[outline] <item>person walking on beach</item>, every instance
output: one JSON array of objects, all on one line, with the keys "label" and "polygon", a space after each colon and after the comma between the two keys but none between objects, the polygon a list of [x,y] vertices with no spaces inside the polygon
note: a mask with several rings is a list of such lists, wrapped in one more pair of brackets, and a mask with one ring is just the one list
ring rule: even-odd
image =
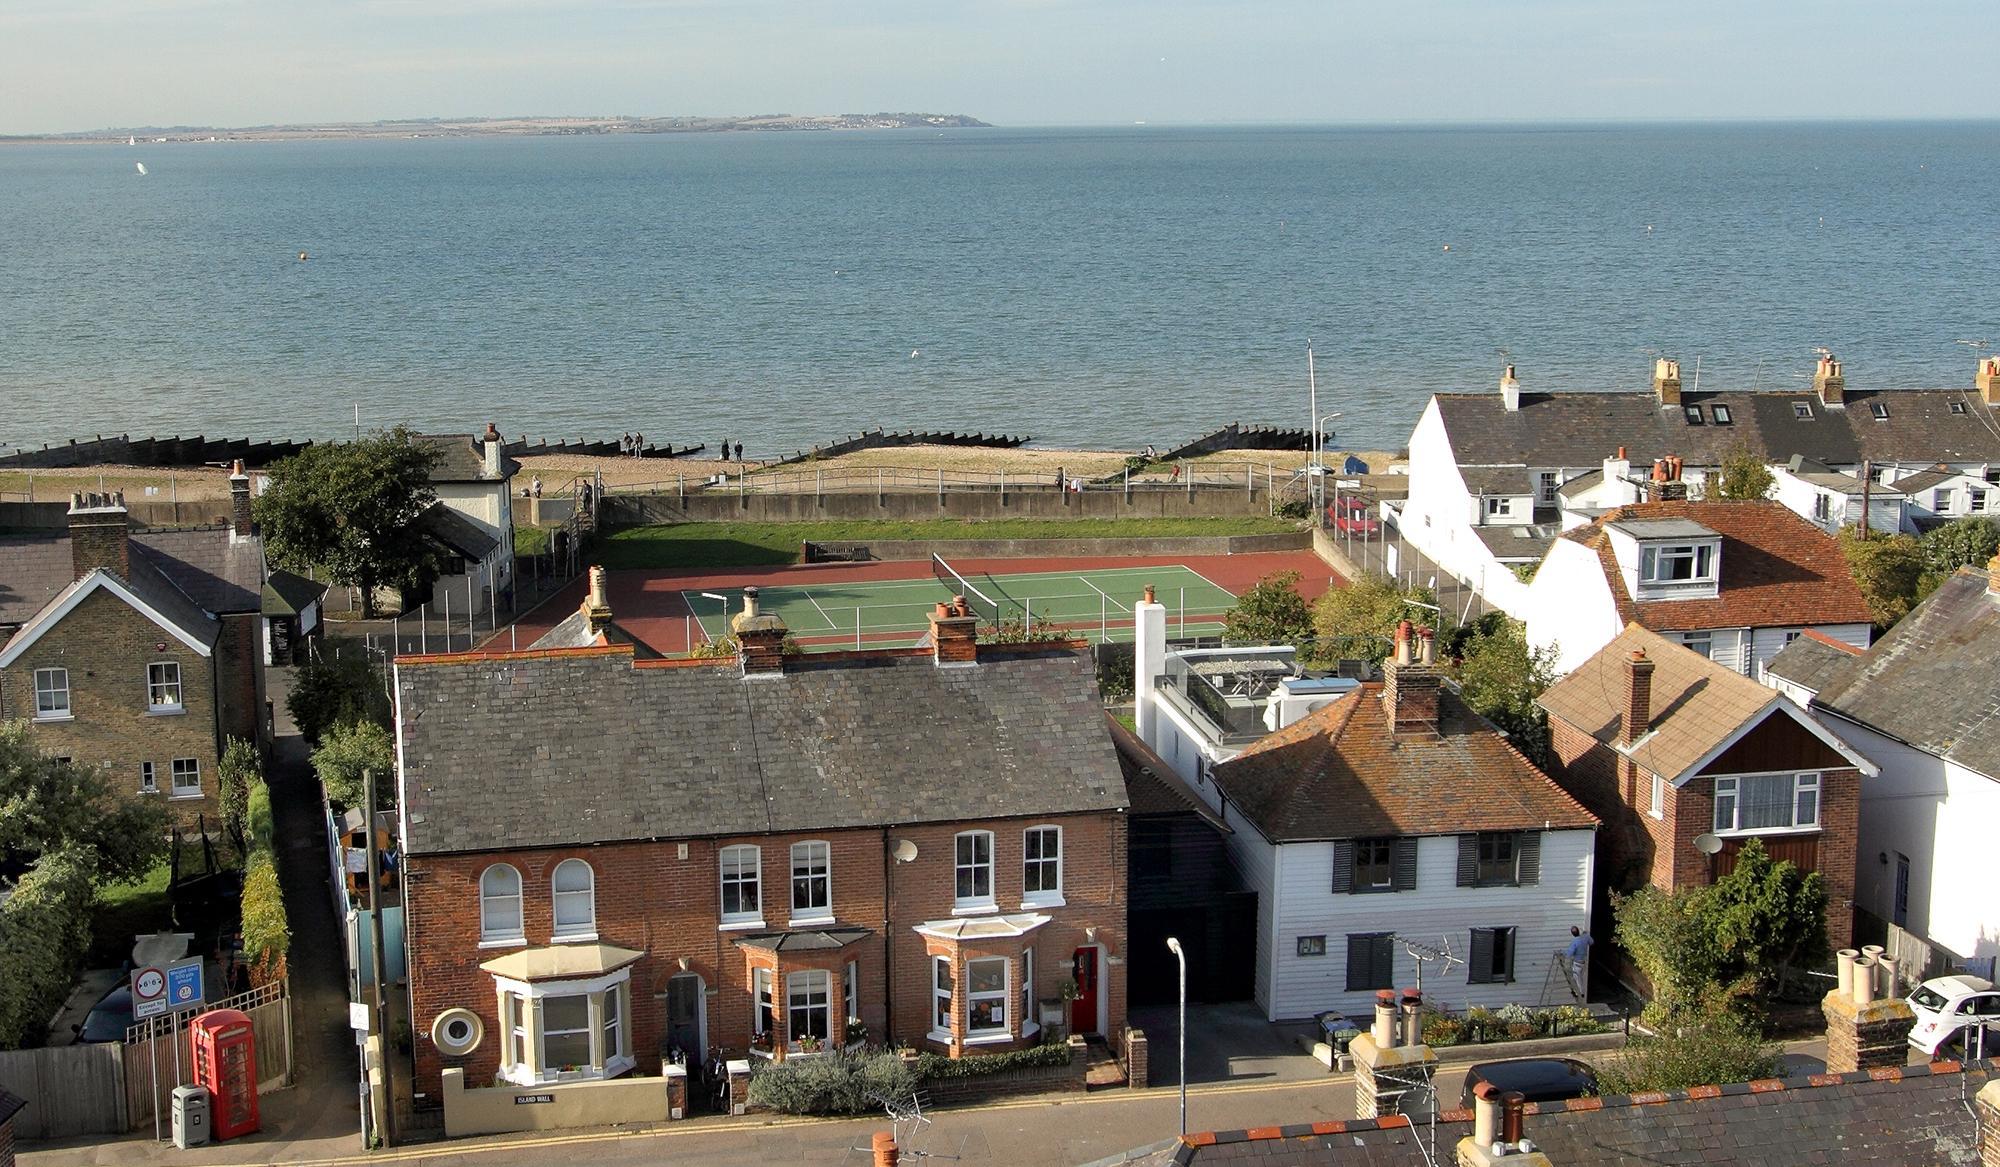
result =
[{"label": "person walking on beach", "polygon": [[739,463],[743,461],[743,454],[744,448],[742,442],[737,442],[734,447],[735,453],[735,460]]},{"label": "person walking on beach", "polygon": [[622,435],[619,445],[619,450],[620,456],[626,456],[630,452],[632,436],[629,431]]},{"label": "person walking on beach", "polygon": [[726,463],[730,460],[730,441],[726,438],[721,442],[721,448],[720,459]]},{"label": "person walking on beach", "polygon": [[542,497],[543,493],[543,485],[541,480],[537,474],[531,481],[531,497],[538,499]]},{"label": "person walking on beach", "polygon": [[635,434],[632,453],[634,458],[642,458],[645,444],[643,433]]}]

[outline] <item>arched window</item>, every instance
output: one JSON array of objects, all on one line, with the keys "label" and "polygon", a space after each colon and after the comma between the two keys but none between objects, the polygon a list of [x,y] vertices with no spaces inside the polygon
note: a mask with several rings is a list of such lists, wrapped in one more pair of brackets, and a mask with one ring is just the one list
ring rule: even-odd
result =
[{"label": "arched window", "polygon": [[594,893],[594,874],[588,863],[573,857],[558,864],[552,873],[551,882],[554,923],[553,936],[558,939],[595,936]]},{"label": "arched window", "polygon": [[510,865],[502,863],[486,867],[480,878],[481,943],[518,943],[524,940],[522,908],[522,885],[520,873]]}]

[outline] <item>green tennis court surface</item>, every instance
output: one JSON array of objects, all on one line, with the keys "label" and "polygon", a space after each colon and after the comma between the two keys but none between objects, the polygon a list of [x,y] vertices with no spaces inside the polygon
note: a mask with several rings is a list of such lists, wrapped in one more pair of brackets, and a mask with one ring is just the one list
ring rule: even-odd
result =
[{"label": "green tennis court surface", "polygon": [[[1172,565],[1007,574],[967,571],[964,588],[932,578],[759,588],[759,610],[780,616],[804,648],[825,650],[861,647],[913,646],[925,636],[932,607],[964,590],[983,624],[1015,620],[1035,629],[1056,628],[1083,639],[1130,640],[1133,608],[1148,583],[1156,588],[1156,597],[1166,608],[1170,636],[1219,636],[1224,615],[1236,600],[1232,594],[1187,567]],[[711,642],[727,634],[726,615],[740,610],[741,599],[732,595],[726,602],[683,590],[681,595]]]}]

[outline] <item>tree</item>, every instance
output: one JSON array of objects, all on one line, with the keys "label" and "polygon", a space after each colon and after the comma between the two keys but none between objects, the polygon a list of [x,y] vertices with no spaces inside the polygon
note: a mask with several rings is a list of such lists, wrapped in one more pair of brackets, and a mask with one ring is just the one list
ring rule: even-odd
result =
[{"label": "tree", "polygon": [[311,755],[311,762],[330,800],[345,807],[362,806],[365,796],[364,770],[373,769],[377,780],[377,810],[393,805],[394,781],[394,744],[388,730],[373,722],[364,721],[339,725],[327,732]]},{"label": "tree", "polygon": [[249,851],[248,810],[251,788],[262,784],[260,759],[256,748],[246,740],[230,737],[218,765],[220,812],[222,829],[239,856],[247,858]]},{"label": "tree", "polygon": [[299,667],[285,705],[308,743],[318,743],[329,728],[345,723],[368,721],[387,727],[391,721],[391,710],[382,675],[360,645],[350,642],[330,642],[321,656]]},{"label": "tree", "polygon": [[1899,621],[1917,603],[1925,569],[1924,553],[1916,540],[1907,534],[1885,535],[1874,533],[1862,539],[1858,527],[1850,525],[1840,529],[1838,540],[1853,578],[1867,603],[1877,629],[1885,629]]},{"label": "tree", "polygon": [[381,585],[410,586],[434,565],[433,551],[416,524],[417,517],[437,499],[428,477],[441,453],[401,426],[351,443],[314,444],[271,467],[269,488],[254,503],[267,554],[275,563],[296,568],[322,565],[335,583],[359,589],[364,617],[374,615],[374,589]]},{"label": "tree", "polygon": [[1549,757],[1546,716],[1534,702],[1554,680],[1554,650],[1532,648],[1526,641],[1524,624],[1495,612],[1477,623],[1466,640],[1455,669],[1462,697],[1470,707],[1500,728],[1520,751],[1537,764],[1546,767]]},{"label": "tree", "polygon": [[1925,581],[1921,591],[1926,594],[1962,566],[1985,567],[2000,550],[2000,525],[1989,517],[1968,515],[1948,521],[1925,534],[1920,541],[1925,570]]},{"label": "tree", "polygon": [[111,880],[135,879],[151,870],[165,853],[169,816],[160,799],[129,796],[114,788],[109,774],[102,768],[61,760],[40,751],[25,721],[0,723],[0,868],[19,871],[39,857],[66,849],[81,849],[90,853],[96,872]]},{"label": "tree", "polygon": [[1775,484],[1775,477],[1761,458],[1749,446],[1739,443],[1724,453],[1716,488],[1716,497],[1729,500],[1756,500],[1765,498]]},{"label": "tree", "polygon": [[1710,886],[1706,909],[1713,921],[1715,945],[1729,962],[1724,971],[1742,970],[1739,975],[1751,978],[1760,990],[1782,989],[1792,967],[1822,963],[1829,954],[1826,920],[1828,896],[1822,874],[1802,871],[1790,861],[1773,861],[1759,839],[1746,841],[1737,855],[1734,869]]},{"label": "tree", "polygon": [[1419,605],[1435,604],[1433,595],[1426,589],[1399,589],[1393,581],[1381,577],[1369,576],[1327,591],[1312,606],[1312,620],[1315,642],[1311,656],[1317,659],[1351,658],[1382,662],[1392,649],[1395,626],[1406,618],[1416,624],[1436,624],[1440,616],[1433,608]]},{"label": "tree", "polygon": [[1296,588],[1302,576],[1298,571],[1285,571],[1265,577],[1240,596],[1225,617],[1224,637],[1229,643],[1245,645],[1305,645],[1311,640],[1313,633],[1312,612]]}]

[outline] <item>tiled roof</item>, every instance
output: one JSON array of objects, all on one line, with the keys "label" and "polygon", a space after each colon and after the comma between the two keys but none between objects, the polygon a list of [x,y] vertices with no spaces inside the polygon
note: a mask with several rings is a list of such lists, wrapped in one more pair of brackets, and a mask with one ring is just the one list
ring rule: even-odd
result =
[{"label": "tiled roof", "polygon": [[1991,569],[1961,568],[1863,654],[1827,670],[1813,704],[2000,780],[2000,669],[2000,596],[1990,591]]},{"label": "tiled roof", "polygon": [[1809,629],[1778,653],[1766,666],[1766,672],[1817,692],[1839,668],[1863,654],[1863,650],[1831,638],[1815,630]]},{"label": "tiled roof", "polygon": [[438,449],[440,456],[430,475],[430,481],[437,483],[455,483],[501,481],[510,478],[520,470],[520,463],[503,451],[500,477],[489,476],[486,471],[484,444],[478,436],[459,434],[427,435],[417,435],[416,439]]},{"label": "tiled roof", "polygon": [[[1656,629],[1677,631],[1702,629],[1872,623],[1867,603],[1851,577],[1836,539],[1775,501],[1654,501],[1617,508],[1561,536],[1597,550],[1620,617]],[[1634,601],[1625,588],[1605,527],[1624,520],[1689,519],[1721,535],[1719,588],[1716,598]]]},{"label": "tiled roof", "polygon": [[[1665,1092],[1526,1105],[1522,1133],[1558,1167],[1691,1167],[1719,1162],[1755,1167],[1803,1167],[1810,1164],[1979,1165],[1979,1126],[1964,1103],[1995,1075],[1994,1062],[1951,1063],[1807,1076]],[[1428,1161],[1417,1142],[1432,1135],[1399,1115],[1383,1119],[1309,1123],[1252,1130],[1190,1134],[1179,1148],[1130,1160],[1136,1164],[1212,1165],[1237,1162],[1298,1167],[1416,1167]],[[1434,1131],[1439,1155],[1448,1162],[1458,1141],[1471,1133],[1470,1116],[1461,1110],[1442,1115]]]},{"label": "tiled roof", "polygon": [[1371,682],[1265,737],[1214,770],[1214,777],[1233,805],[1275,843],[1388,835],[1439,835],[1481,830],[1593,827],[1598,820],[1505,741],[1504,736],[1470,710],[1448,686],[1440,693],[1441,733],[1392,735],[1379,683]]},{"label": "tiled roof", "polygon": [[[132,560],[148,562],[168,577],[181,592],[206,611],[222,614],[260,610],[263,565],[261,539],[233,540],[227,527],[174,530],[135,530],[130,533]],[[75,580],[69,534],[64,532],[0,539],[0,625],[25,623]]]},{"label": "tiled roof", "polygon": [[1643,650],[1656,667],[1651,680],[1650,731],[1628,751],[1635,762],[1648,771],[1676,780],[1696,762],[1783,699],[1776,691],[1638,625],[1629,625],[1618,637],[1541,695],[1537,702],[1553,718],[1558,718],[1606,743],[1617,741],[1625,700],[1627,663],[1633,650]]},{"label": "tiled roof", "polygon": [[409,851],[414,854],[1084,812],[1125,808],[1125,791],[1089,655],[1065,644],[989,654],[970,667],[938,667],[927,654],[866,653],[794,660],[782,675],[743,677],[735,661],[634,663],[630,649],[612,648],[400,660],[397,665]]},{"label": "tiled roof", "polygon": [[428,535],[447,548],[469,559],[482,559],[500,545],[496,537],[442,501],[433,503],[418,516],[417,525]]},{"label": "tiled roof", "polygon": [[[1683,408],[1659,406],[1651,392],[1522,393],[1518,411],[1505,411],[1499,392],[1437,395],[1436,401],[1459,463],[1466,466],[1593,467],[1624,445],[1635,467],[1676,454],[1695,466],[1719,465],[1725,452],[1741,444],[1770,462],[1783,462],[1797,454],[1831,465],[1855,465],[1868,458],[1881,463],[1927,464],[1939,461],[2000,461],[2000,410],[1985,405],[1972,390],[1848,391],[1845,409],[1825,407],[1810,390],[1779,392],[1682,392],[1682,406],[1701,406],[1704,425],[1688,425]],[[1728,406],[1731,424],[1712,424],[1714,404]],[[1811,419],[1796,417],[1795,402],[1808,403]],[[1876,421],[1871,405],[1884,403],[1889,418]],[[1954,402],[1965,412],[1951,413]]]},{"label": "tiled roof", "polygon": [[1219,830],[1233,834],[1183,781],[1164,760],[1124,725],[1107,717],[1130,802],[1130,812],[1133,816],[1195,814],[1208,821]]}]

